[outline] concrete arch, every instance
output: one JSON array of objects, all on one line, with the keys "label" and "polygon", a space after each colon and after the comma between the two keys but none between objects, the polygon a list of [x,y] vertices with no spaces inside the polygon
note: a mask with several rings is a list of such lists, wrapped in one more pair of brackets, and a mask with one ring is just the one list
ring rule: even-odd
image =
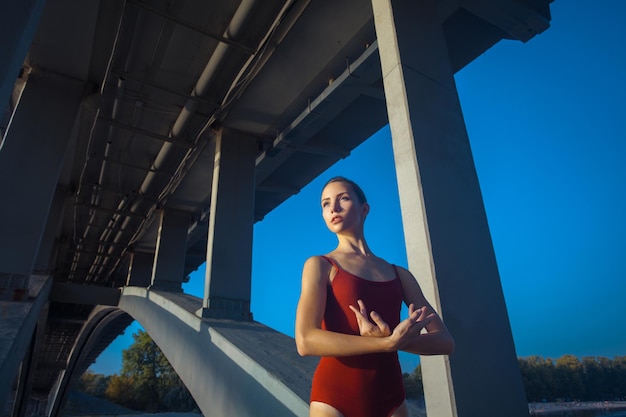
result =
[{"label": "concrete arch", "polygon": [[64,406],[72,383],[84,372],[86,367],[92,362],[86,358],[91,354],[95,345],[100,342],[102,334],[112,326],[121,326],[126,327],[132,322],[132,318],[122,310],[116,307],[106,306],[97,306],[92,313],[82,329],[72,349],[66,368],[60,375],[48,398],[46,413],[47,417],[58,417]]},{"label": "concrete arch", "polygon": [[307,416],[310,381],[318,359],[298,357],[293,339],[256,322],[199,318],[195,313],[201,305],[201,299],[186,294],[150,290],[138,287],[124,287],[119,307],[139,322],[163,352],[194,398],[205,416],[272,417],[279,416]]}]

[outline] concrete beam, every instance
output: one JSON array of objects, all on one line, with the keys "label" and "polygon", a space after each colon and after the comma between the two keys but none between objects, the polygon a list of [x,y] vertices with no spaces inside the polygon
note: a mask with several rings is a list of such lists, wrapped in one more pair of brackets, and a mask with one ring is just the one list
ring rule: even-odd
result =
[{"label": "concrete beam", "polygon": [[116,288],[102,287],[90,285],[84,285],[67,283],[55,282],[52,287],[50,297],[51,301],[75,304],[98,305],[117,306],[121,294],[120,290]]},{"label": "concrete beam", "polygon": [[17,78],[35,34],[40,19],[46,2],[45,0],[24,0],[17,2],[8,2],[2,6],[3,11],[0,17],[0,39],[2,39],[2,48],[0,48],[0,114],[8,104]]},{"label": "concrete beam", "polygon": [[427,298],[441,314],[456,343],[455,353],[451,357],[441,356],[422,357],[422,367],[427,414],[439,417],[473,416],[514,417],[528,416],[528,410],[486,216],[450,62],[443,30],[436,18],[437,1],[372,0],[391,131],[409,268],[416,276]]},{"label": "concrete beam", "polygon": [[0,275],[28,277],[31,275],[44,233],[66,150],[69,143],[83,94],[83,87],[82,83],[52,74],[35,72],[30,75],[18,106],[13,116],[0,151],[0,178],[11,178],[13,181],[5,181],[0,184],[0,193],[5,201],[11,203],[0,206],[0,228],[2,235],[0,242]]},{"label": "concrete beam", "polygon": [[527,3],[516,0],[500,0],[497,2],[482,0],[462,0],[461,3],[463,8],[478,16],[501,29],[515,39],[525,42],[548,29],[551,24],[548,19],[537,11],[532,9]]}]

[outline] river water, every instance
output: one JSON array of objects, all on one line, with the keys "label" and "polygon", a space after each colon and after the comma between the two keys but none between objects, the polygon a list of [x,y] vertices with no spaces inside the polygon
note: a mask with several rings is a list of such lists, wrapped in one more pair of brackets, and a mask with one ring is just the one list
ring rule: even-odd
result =
[{"label": "river water", "polygon": [[568,410],[564,411],[554,412],[538,414],[538,416],[545,417],[626,417],[626,410]]}]

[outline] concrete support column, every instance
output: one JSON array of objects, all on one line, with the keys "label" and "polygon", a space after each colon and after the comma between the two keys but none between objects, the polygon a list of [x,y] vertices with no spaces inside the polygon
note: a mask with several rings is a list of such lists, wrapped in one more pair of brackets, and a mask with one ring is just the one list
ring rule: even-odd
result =
[{"label": "concrete support column", "polygon": [[154,264],[155,254],[152,252],[140,252],[136,251],[131,254],[130,267],[128,273],[126,285],[129,286],[135,286],[147,288],[151,285],[152,279],[152,272]]},{"label": "concrete support column", "polygon": [[484,207],[442,28],[436,14],[437,0],[372,0],[379,49],[394,152],[409,267],[416,276],[427,298],[442,315],[456,342],[456,352],[450,357],[442,356],[422,357],[422,368],[428,416],[438,417],[507,416],[528,416],[528,410]]},{"label": "concrete support column", "polygon": [[0,193],[3,197],[4,204],[0,205],[0,228],[2,235],[0,242],[0,287],[2,299],[22,299],[27,296],[28,280],[34,265],[54,195],[66,148],[70,138],[83,93],[83,85],[79,82],[43,73],[33,73],[29,78],[0,150]]},{"label": "concrete support column", "polygon": [[31,44],[46,2],[45,0],[23,0],[21,1],[7,2],[3,4],[0,16],[0,39],[2,39],[2,47],[0,47],[0,115],[4,110],[8,103],[21,67]]},{"label": "concrete support column", "polygon": [[47,302],[41,309],[31,344],[23,359],[19,369],[15,396],[12,410],[11,417],[26,417],[28,408],[29,401],[36,369],[36,363],[34,359],[40,355],[41,349],[45,340],[45,329],[49,306]]},{"label": "concrete support column", "polygon": [[[33,276],[30,283],[30,299],[25,302],[0,302],[0,307],[2,311],[2,320],[0,320],[0,332],[2,336],[0,340],[0,402],[5,405],[16,376],[35,336],[35,343],[38,343],[39,334],[35,332],[37,325],[46,314],[45,310],[49,300],[52,283],[52,277]],[[17,388],[29,389],[27,386]]]},{"label": "concrete support column", "polygon": [[150,289],[153,289],[182,292],[182,283],[185,277],[184,272],[188,229],[190,222],[190,218],[189,214],[173,210],[162,210],[160,215],[156,249],[153,264]]},{"label": "concrete support column", "polygon": [[212,190],[207,251],[205,286],[203,308],[196,313],[202,317],[226,318],[244,320],[252,320],[250,309],[251,285],[252,242],[254,217],[255,165],[257,146],[255,139],[229,129],[223,129],[217,134]]}]

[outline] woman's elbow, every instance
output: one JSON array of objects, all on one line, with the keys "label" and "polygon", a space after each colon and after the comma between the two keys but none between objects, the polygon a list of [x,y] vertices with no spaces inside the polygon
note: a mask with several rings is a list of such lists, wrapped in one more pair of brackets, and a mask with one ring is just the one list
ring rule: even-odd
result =
[{"label": "woman's elbow", "polygon": [[447,355],[451,355],[454,353],[455,347],[455,342],[454,340],[450,335],[445,342],[443,347],[443,351],[442,354]]},{"label": "woman's elbow", "polygon": [[302,335],[297,333],[295,339],[297,351],[300,356],[310,356],[311,354],[306,342],[306,338]]}]

